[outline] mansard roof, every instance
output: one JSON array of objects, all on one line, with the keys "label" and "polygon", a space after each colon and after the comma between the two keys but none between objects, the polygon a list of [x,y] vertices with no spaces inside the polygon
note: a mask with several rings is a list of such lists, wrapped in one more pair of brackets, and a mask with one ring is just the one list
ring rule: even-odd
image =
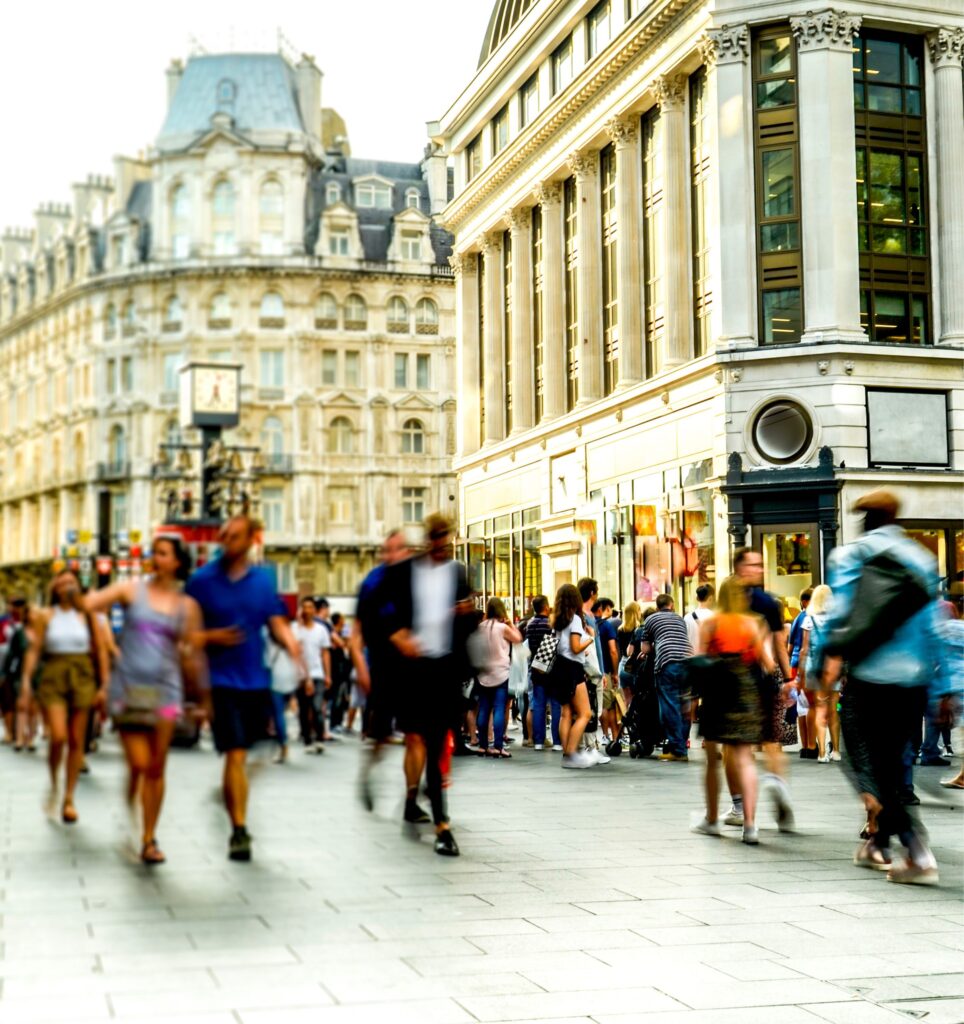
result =
[{"label": "mansard roof", "polygon": [[496,0],[489,22],[483,44],[478,66],[481,67],[497,49],[514,28],[522,19],[536,0]]}]

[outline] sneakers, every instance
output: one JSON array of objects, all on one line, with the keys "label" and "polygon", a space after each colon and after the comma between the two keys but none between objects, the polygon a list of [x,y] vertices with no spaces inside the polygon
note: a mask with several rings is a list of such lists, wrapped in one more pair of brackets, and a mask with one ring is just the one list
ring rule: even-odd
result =
[{"label": "sneakers", "polygon": [[841,755],[838,750],[833,750],[830,755],[830,760],[834,762],[840,762],[842,758],[841,759]]},{"label": "sneakers", "polygon": [[565,748],[560,744],[552,744],[549,749],[555,752],[561,752]]},{"label": "sneakers", "polygon": [[758,845],[759,841],[758,827],[743,825],[742,842],[748,845]]},{"label": "sneakers", "polygon": [[688,762],[689,759],[687,754],[680,755],[668,751],[659,755],[659,760],[665,762]]},{"label": "sneakers", "polygon": [[596,762],[585,751],[578,751],[572,754],[563,756],[561,766],[567,769],[587,769],[593,766]]},{"label": "sneakers", "polygon": [[411,824],[427,824],[431,822],[431,818],[426,811],[419,806],[415,800],[410,799],[406,801],[404,813],[404,822]]},{"label": "sneakers", "polygon": [[868,840],[857,848],[853,858],[853,862],[855,866],[872,870],[887,871],[892,867],[892,861],[888,852],[877,847],[872,841]]},{"label": "sneakers", "polygon": [[889,869],[887,876],[888,881],[900,884],[931,886],[939,885],[939,874],[936,865],[921,867],[910,861],[899,867],[893,866]]},{"label": "sneakers", "polygon": [[692,825],[690,830],[695,833],[710,836],[720,837],[721,833],[719,821],[709,822],[705,817],[696,824]]},{"label": "sneakers", "polygon": [[773,802],[774,812],[779,830],[783,832],[793,832],[795,825],[789,789],[786,783],[780,776],[773,773],[767,773],[761,780],[762,785],[769,794]]},{"label": "sneakers", "polygon": [[744,823],[744,819],[742,805],[739,806],[734,803],[723,818],[724,825],[742,827]]},{"label": "sneakers", "polygon": [[246,862],[251,861],[251,837],[245,826],[236,826],[233,831],[229,843],[229,852],[228,856],[231,861]]},{"label": "sneakers", "polygon": [[825,755],[823,756],[818,756],[816,760],[821,764],[826,764],[830,763],[830,755]]},{"label": "sneakers", "polygon": [[307,753],[311,753],[316,755],[320,755],[324,754],[325,750],[323,742],[318,742],[314,743],[311,747],[307,748]]},{"label": "sneakers", "polygon": [[456,857],[460,855],[460,850],[452,834],[451,830],[446,828],[437,834],[434,844],[434,852],[441,856]]},{"label": "sneakers", "polygon": [[611,758],[597,748],[591,748],[584,752],[592,765],[600,765],[610,763]]},{"label": "sneakers", "polygon": [[939,756],[926,759],[926,760],[922,758],[920,762],[921,766],[933,766],[948,767],[951,763],[949,759]]}]

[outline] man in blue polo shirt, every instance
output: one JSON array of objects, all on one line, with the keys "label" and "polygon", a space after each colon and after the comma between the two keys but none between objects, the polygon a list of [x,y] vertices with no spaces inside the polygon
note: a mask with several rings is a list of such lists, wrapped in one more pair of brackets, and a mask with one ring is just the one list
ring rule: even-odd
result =
[{"label": "man in blue polo shirt", "polygon": [[229,845],[229,859],[248,862],[251,856],[251,839],[246,827],[248,788],[246,762],[248,749],[263,737],[271,714],[269,672],[265,663],[263,630],[266,625],[278,643],[284,646],[297,665],[302,666],[301,651],[290,629],[288,619],[269,571],[249,562],[249,552],[255,540],[256,526],[248,516],[235,516],[224,525],[221,535],[222,555],[196,572],[187,583],[186,592],[199,603],[205,627],[197,641],[206,648],[210,675],[212,708],[212,729],[217,750],[225,756],[223,786],[225,805],[233,827]]}]

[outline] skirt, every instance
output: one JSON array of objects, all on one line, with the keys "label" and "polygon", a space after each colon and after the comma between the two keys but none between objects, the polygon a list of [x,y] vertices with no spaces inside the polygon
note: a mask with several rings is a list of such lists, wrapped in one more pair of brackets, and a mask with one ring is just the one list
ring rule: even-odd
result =
[{"label": "skirt", "polygon": [[761,682],[757,674],[738,657],[720,659],[720,663],[711,680],[707,680],[701,691],[700,734],[706,740],[728,744],[756,744],[762,741],[767,732],[768,724],[764,720],[764,702],[761,696]]}]

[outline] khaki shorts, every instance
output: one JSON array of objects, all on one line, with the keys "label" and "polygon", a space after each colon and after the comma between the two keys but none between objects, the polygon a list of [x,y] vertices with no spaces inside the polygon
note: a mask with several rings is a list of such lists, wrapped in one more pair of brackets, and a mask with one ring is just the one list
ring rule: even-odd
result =
[{"label": "khaki shorts", "polygon": [[611,710],[617,707],[621,714],[625,714],[626,708],[625,699],[621,691],[617,688],[610,686],[603,690],[603,710]]},{"label": "khaki shorts", "polygon": [[71,711],[89,709],[94,702],[98,690],[90,655],[82,655],[53,655],[45,658],[37,690],[37,700],[44,709],[57,704],[65,704]]}]

